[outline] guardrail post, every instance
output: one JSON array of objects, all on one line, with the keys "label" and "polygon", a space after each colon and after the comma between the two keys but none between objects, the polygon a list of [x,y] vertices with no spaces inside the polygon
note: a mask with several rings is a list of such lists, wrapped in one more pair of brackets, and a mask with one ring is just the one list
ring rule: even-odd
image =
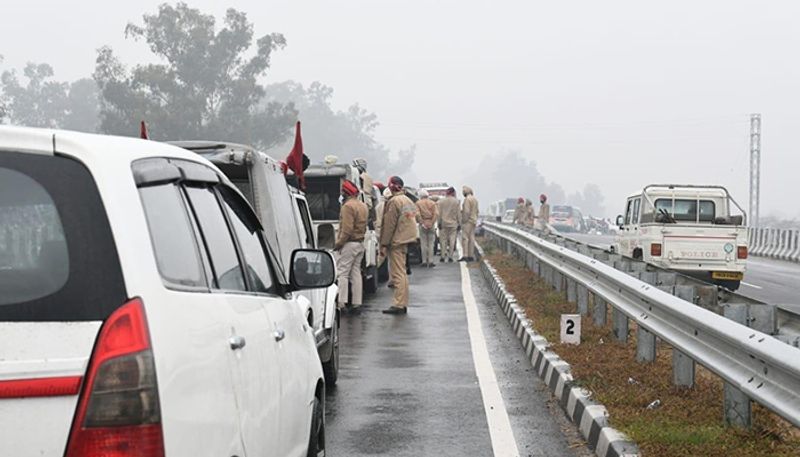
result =
[{"label": "guardrail post", "polygon": [[[723,390],[724,418],[726,424],[736,427],[742,427],[749,428],[752,423],[752,407],[751,400],[742,392],[734,386],[724,381]],[[729,304],[724,306],[724,316],[740,324],[747,325],[747,306],[742,304]]]},{"label": "guardrail post", "polygon": [[[695,382],[695,361],[677,349],[672,348],[673,382],[675,386],[684,387],[693,387]],[[683,300],[693,303],[695,295],[695,289],[691,286],[675,286],[674,295]]]},{"label": "guardrail post", "polygon": [[637,345],[636,358],[637,362],[653,362],[656,357],[656,336],[640,325],[637,328]]},{"label": "guardrail post", "polygon": [[657,271],[657,285],[662,286],[675,286],[677,282],[677,273],[664,271]]},{"label": "guardrail post", "polygon": [[657,274],[656,272],[652,272],[644,271],[645,272],[640,272],[638,276],[641,281],[651,285],[657,285]]},{"label": "guardrail post", "polygon": [[577,300],[577,282],[571,278],[567,278],[567,301],[570,303],[575,303]]},{"label": "guardrail post", "polygon": [[588,315],[589,311],[589,293],[588,288],[581,284],[577,284],[577,298],[578,312],[583,316]]},{"label": "guardrail post", "polygon": [[560,294],[564,292],[564,276],[557,270],[554,268],[552,269],[553,285],[556,292],[560,293]]},{"label": "guardrail post", "polygon": [[673,379],[673,385],[680,387],[686,387],[690,388],[694,386],[695,380],[695,361],[679,350],[672,348],[672,355]]},{"label": "guardrail post", "polygon": [[647,264],[643,262],[639,261],[635,261],[630,263],[629,269],[629,273],[632,273],[633,276],[638,276],[639,273],[643,273],[647,271]]},{"label": "guardrail post", "polygon": [[607,323],[607,302],[601,297],[595,294],[593,297],[594,304],[593,317],[595,325],[599,327],[604,327]]},{"label": "guardrail post", "polygon": [[629,323],[628,319],[626,315],[616,308],[613,308],[612,313],[613,329],[616,339],[621,342],[626,342],[628,337],[629,329]]}]

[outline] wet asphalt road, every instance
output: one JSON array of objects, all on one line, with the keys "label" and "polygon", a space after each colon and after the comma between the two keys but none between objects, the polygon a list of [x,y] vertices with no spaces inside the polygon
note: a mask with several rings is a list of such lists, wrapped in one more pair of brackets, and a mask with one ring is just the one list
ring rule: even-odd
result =
[{"label": "wet asphalt road", "polygon": [[[411,305],[407,316],[384,315],[379,312],[391,304],[391,290],[383,285],[377,295],[368,298],[361,316],[344,316],[340,329],[341,365],[338,385],[327,393],[327,450],[329,456],[493,456],[492,445],[480,389],[473,362],[461,286],[461,274],[458,264],[439,264],[433,270],[416,267],[411,278]],[[529,363],[489,291],[478,268],[471,268],[470,274],[487,346],[521,456],[576,456],[591,455],[576,432],[541,381],[535,377]]]}]

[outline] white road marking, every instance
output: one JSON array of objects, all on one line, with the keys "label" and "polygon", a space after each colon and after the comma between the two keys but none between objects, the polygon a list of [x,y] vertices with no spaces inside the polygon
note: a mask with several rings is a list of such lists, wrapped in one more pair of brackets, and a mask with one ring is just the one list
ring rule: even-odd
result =
[{"label": "white road marking", "polygon": [[474,364],[482,396],[490,434],[494,457],[518,457],[520,454],[514,437],[509,418],[489,355],[476,303],[472,289],[470,276],[465,262],[461,263],[462,293],[466,310],[467,322]]},{"label": "white road marking", "polygon": [[741,280],[741,284],[746,286],[760,290],[764,288],[763,287],[752,284],[742,281]]}]

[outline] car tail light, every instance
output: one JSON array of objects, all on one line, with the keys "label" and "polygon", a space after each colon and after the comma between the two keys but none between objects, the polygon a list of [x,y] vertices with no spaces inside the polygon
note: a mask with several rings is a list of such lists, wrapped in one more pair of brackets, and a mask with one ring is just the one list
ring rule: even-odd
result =
[{"label": "car tail light", "polygon": [[651,256],[654,257],[660,257],[662,254],[662,244],[658,243],[655,243],[651,244]]},{"label": "car tail light", "polygon": [[164,457],[163,436],[155,368],[142,300],[137,298],[130,301],[111,314],[102,327],[91,358],[70,435],[66,457],[131,457],[135,456]]},{"label": "car tail light", "polygon": [[746,246],[738,246],[737,253],[737,258],[740,259],[747,259],[748,257],[748,247]]}]

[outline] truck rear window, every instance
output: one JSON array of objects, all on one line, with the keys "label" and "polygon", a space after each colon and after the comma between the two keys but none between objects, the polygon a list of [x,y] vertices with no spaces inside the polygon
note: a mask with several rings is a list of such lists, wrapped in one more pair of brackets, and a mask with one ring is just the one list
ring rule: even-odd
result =
[{"label": "truck rear window", "polygon": [[306,187],[305,192],[312,218],[316,221],[325,220],[338,220],[340,207],[339,198],[341,191],[341,181],[339,177],[316,177],[312,178],[306,178]]},{"label": "truck rear window", "polygon": [[0,321],[69,321],[102,320],[125,301],[125,291],[118,259],[105,212],[93,179],[87,169],[78,162],[67,158],[0,151]]},{"label": "truck rear window", "polygon": [[[714,201],[704,200],[684,199],[657,199],[655,203],[657,219],[662,210],[671,215],[675,221],[688,222],[714,222],[716,210]],[[698,202],[699,204],[699,219],[698,216]]]}]

